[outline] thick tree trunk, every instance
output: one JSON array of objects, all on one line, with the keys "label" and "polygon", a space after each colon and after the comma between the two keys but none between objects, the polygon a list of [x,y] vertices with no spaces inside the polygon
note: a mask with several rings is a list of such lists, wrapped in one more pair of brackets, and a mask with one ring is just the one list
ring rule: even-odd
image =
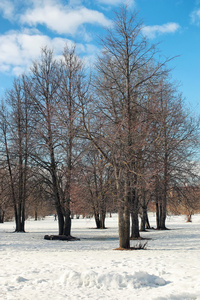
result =
[{"label": "thick tree trunk", "polygon": [[24,218],[22,216],[22,212],[21,205],[19,205],[17,209],[18,211],[16,217],[16,227],[15,232],[25,232],[25,225]]},{"label": "thick tree trunk", "polygon": [[165,204],[163,207],[163,202],[162,200],[158,201],[162,203],[158,204],[160,203],[156,202],[156,217],[157,229],[160,230],[164,230],[168,229],[166,227],[166,208]]},{"label": "thick tree trunk", "polygon": [[[59,235],[62,235],[71,236],[71,214],[69,200],[70,199],[66,200],[66,208],[60,206],[62,205],[57,205],[56,208],[56,210],[58,218],[59,231]],[[58,201],[60,202],[60,197],[59,195]],[[63,200],[62,202],[64,202]]]},{"label": "thick tree trunk", "polygon": [[[61,201],[60,196],[58,191],[58,187],[54,175],[54,189],[55,201],[56,211],[58,219],[59,233],[59,235],[62,235],[71,236],[71,215],[70,206],[70,202],[68,199],[67,202],[66,207],[62,207],[61,205]],[[63,206],[63,203],[62,204]]]},{"label": "thick tree trunk", "polygon": [[114,168],[115,179],[116,181],[116,186],[118,197],[118,221],[119,241],[119,248],[122,249],[130,249],[130,206],[127,188],[126,191],[126,196],[124,199],[120,199],[121,195],[121,191],[119,185],[119,173],[117,169],[118,168]]},{"label": "thick tree trunk", "polygon": [[94,216],[97,229],[105,229],[105,213],[104,211],[100,211],[100,213],[94,212]]},{"label": "thick tree trunk", "polygon": [[24,204],[19,203],[16,208],[15,216],[16,222],[16,227],[15,232],[25,232],[25,209],[23,205]]},{"label": "thick tree trunk", "polygon": [[136,211],[132,211],[131,213],[132,227],[131,234],[131,238],[138,238],[140,237],[139,228],[138,212]]},{"label": "thick tree trunk", "polygon": [[60,206],[57,205],[56,208],[56,210],[58,218],[59,235],[63,235],[64,225],[64,217],[61,210]]},{"label": "thick tree trunk", "polygon": [[126,204],[126,206],[124,208],[122,207],[119,208],[118,217],[119,235],[119,247],[123,249],[130,249],[130,213],[129,209]]},{"label": "thick tree trunk", "polygon": [[70,236],[71,236],[71,213],[69,207],[66,211],[64,221],[63,235]]},{"label": "thick tree trunk", "polygon": [[100,212],[100,229],[105,229],[105,222],[106,214],[103,208]]},{"label": "thick tree trunk", "polygon": [[162,205],[162,208],[160,220],[160,225],[159,229],[162,230],[166,230],[167,229],[166,226],[166,207]]},{"label": "thick tree trunk", "polygon": [[97,229],[100,229],[100,218],[99,213],[95,212],[94,215],[96,225]]}]

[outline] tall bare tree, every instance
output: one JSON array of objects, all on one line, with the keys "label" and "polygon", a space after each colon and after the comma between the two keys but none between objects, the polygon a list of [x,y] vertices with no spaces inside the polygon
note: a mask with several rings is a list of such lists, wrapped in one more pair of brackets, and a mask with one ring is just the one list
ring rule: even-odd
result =
[{"label": "tall bare tree", "polygon": [[81,144],[80,137],[80,120],[79,97],[84,93],[87,83],[85,86],[85,74],[82,60],[76,55],[76,46],[69,47],[66,45],[63,52],[63,58],[61,64],[61,78],[57,95],[57,110],[56,115],[61,128],[60,136],[60,140],[62,155],[61,165],[59,174],[60,186],[60,193],[62,200],[62,205],[65,212],[65,234],[69,236],[71,229],[71,212],[70,207],[72,199],[71,195],[72,191],[72,186],[75,174],[74,170],[79,162],[81,158],[83,150]]},{"label": "tall bare tree", "polygon": [[[142,143],[138,143],[138,133],[142,120],[141,115],[142,109],[140,100],[144,95],[149,83],[163,73],[163,63],[155,63],[155,47],[148,44],[141,33],[141,25],[137,20],[137,13],[130,14],[127,6],[123,6],[118,14],[117,12],[112,27],[108,32],[107,36],[101,39],[103,50],[102,54],[98,59],[94,84],[94,90],[98,100],[96,111],[97,124],[101,124],[103,133],[99,136],[94,132],[94,127],[91,131],[85,122],[85,127],[89,137],[105,159],[113,167],[118,198],[119,228],[119,245],[123,248],[130,248],[130,211],[132,214],[132,218],[133,228],[132,233],[135,237],[139,237],[138,214],[138,194],[137,187],[139,174],[137,170],[138,160],[142,150],[140,147]],[[86,114],[82,116],[86,119]]]},{"label": "tall bare tree", "polygon": [[[52,189],[55,201],[55,205],[58,217],[59,229],[59,235],[71,236],[71,213],[70,209],[71,197],[71,187],[73,179],[73,168],[77,163],[81,155],[82,150],[78,142],[78,133],[80,129],[79,104],[79,98],[85,89],[84,74],[82,62],[75,54],[75,47],[71,48],[65,47],[62,60],[57,62],[54,58],[52,49],[44,48],[42,51],[41,59],[33,64],[30,75],[28,79],[29,83],[28,89],[33,109],[33,116],[32,120],[35,133],[33,140],[32,162],[39,166],[44,170],[46,170],[47,178]],[[50,173],[51,179],[49,178]]]},{"label": "tall bare tree", "polygon": [[61,76],[60,71],[60,67],[57,61],[53,57],[53,51],[49,49],[45,48],[42,51],[40,60],[34,62],[29,76],[27,79],[28,83],[26,87],[28,92],[32,109],[32,125],[34,129],[34,134],[32,138],[32,151],[31,153],[32,163],[44,170],[46,170],[47,176],[46,176],[51,186],[55,201],[55,205],[58,217],[59,229],[59,234],[61,235],[65,234],[66,228],[64,227],[65,221],[65,213],[63,210],[61,197],[60,193],[58,173],[58,164],[59,162],[57,154],[58,150],[58,146],[60,143],[58,138],[60,127],[57,121],[56,114],[56,103]]}]

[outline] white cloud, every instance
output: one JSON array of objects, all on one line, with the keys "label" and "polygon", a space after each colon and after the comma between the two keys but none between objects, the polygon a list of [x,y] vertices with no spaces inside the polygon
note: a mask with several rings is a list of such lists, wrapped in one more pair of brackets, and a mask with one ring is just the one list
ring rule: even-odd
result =
[{"label": "white cloud", "polygon": [[168,33],[173,33],[177,31],[180,27],[180,25],[176,23],[165,23],[167,24],[160,25],[148,26],[144,26],[142,29],[142,31],[143,35],[149,38],[154,38],[158,35],[160,35]]},{"label": "white cloud", "polygon": [[[35,26],[38,24],[42,24],[46,26],[50,29],[60,34],[75,34],[80,25],[87,23],[94,24],[98,24],[106,26],[109,26],[111,23],[102,13],[95,10],[91,10],[85,7],[77,7],[73,9],[69,6],[64,6],[59,3],[57,4],[53,1],[40,1],[36,0],[34,9],[28,9],[22,16],[21,14],[20,20],[22,24],[27,24],[31,26]],[[40,3],[41,5],[37,5]]]},{"label": "white cloud", "polygon": [[[104,16],[104,14],[99,11],[90,9],[83,6],[85,2],[90,1],[76,0],[19,0],[0,0],[0,12],[4,17],[13,22],[13,24],[27,26],[20,31],[14,30],[1,35],[0,36],[0,73],[12,75],[18,75],[28,70],[33,60],[37,59],[40,56],[42,47],[47,46],[54,49],[55,57],[60,57],[66,43],[74,43],[68,39],[62,37],[57,37],[51,38],[50,36],[43,34],[37,29],[37,25],[44,25],[49,29],[60,34],[65,34],[72,35],[78,33],[85,42],[82,44],[77,44],[77,51],[80,56],[85,58],[86,62],[94,61],[94,58],[99,49],[91,44],[92,34],[88,33],[83,25],[88,23],[95,25],[111,26],[111,21]],[[119,3],[119,0],[108,0],[107,3],[113,5]],[[98,0],[100,1],[104,2],[104,0]]]},{"label": "white cloud", "polygon": [[30,35],[26,33],[22,33],[14,31],[12,31],[0,36],[0,71],[3,72],[11,71],[13,75],[18,75],[23,72],[27,70],[30,66],[33,60],[34,60],[40,56],[41,50],[42,47],[47,46],[54,49],[56,54],[63,51],[64,46],[68,40],[67,39],[57,38],[51,39],[45,35],[34,34],[36,35]]},{"label": "white cloud", "polygon": [[[21,32],[13,31],[12,31],[0,36],[0,72],[7,74],[9,73],[17,76],[23,73],[28,71],[32,63],[35,59],[39,58],[41,53],[41,49],[46,46],[54,50],[55,57],[59,58],[63,51],[66,44],[71,45],[74,43],[72,41],[64,38],[56,37],[51,39],[50,37],[38,33],[31,34],[27,31]],[[90,56],[90,63],[92,58],[97,53],[98,49],[97,47],[91,44],[77,44],[76,46],[78,54],[85,58],[86,62]]]},{"label": "white cloud", "polygon": [[191,14],[190,16],[191,18],[191,22],[194,24],[200,25],[200,9],[196,9],[198,10],[194,10]]},{"label": "white cloud", "polygon": [[1,0],[0,5],[0,11],[4,12],[3,13],[3,17],[7,19],[11,19],[13,18],[14,10],[14,3],[12,1],[8,0]]},{"label": "white cloud", "polygon": [[[87,24],[96,24],[102,26],[111,26],[111,21],[105,17],[103,13],[97,10],[86,8],[88,7],[83,6],[83,0],[70,0],[67,5],[62,3],[66,2],[62,0],[0,0],[0,12],[2,11],[4,17],[12,21],[20,22],[21,25],[27,25],[31,27],[35,27],[38,25],[44,25],[49,29],[60,34],[68,34],[73,35],[77,33],[78,29],[81,29],[81,34],[84,34],[85,39],[89,40],[88,35],[84,31],[82,25]],[[107,4],[115,4],[119,3],[119,0],[109,0]]]},{"label": "white cloud", "polygon": [[1,65],[0,63],[0,72],[2,73],[6,73],[10,71],[10,66],[2,63]]}]

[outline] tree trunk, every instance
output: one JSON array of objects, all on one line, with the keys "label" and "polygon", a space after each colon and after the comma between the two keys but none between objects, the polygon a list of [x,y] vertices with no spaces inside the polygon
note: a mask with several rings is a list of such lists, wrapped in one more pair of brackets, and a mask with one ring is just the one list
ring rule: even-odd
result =
[{"label": "tree trunk", "polygon": [[142,199],[142,209],[141,222],[140,231],[145,231],[147,227],[148,229],[150,228],[150,224],[149,223],[147,211],[146,196],[145,190],[143,188]]},{"label": "tree trunk", "polygon": [[63,214],[61,210],[61,207],[58,205],[56,205],[56,210],[58,218],[58,219],[59,235],[63,235],[64,227],[64,218]]},{"label": "tree trunk", "polygon": [[105,220],[106,214],[103,208],[100,212],[100,229],[105,229]]},{"label": "tree trunk", "polygon": [[159,229],[160,229],[160,217],[159,202],[159,198],[156,190],[156,228]]},{"label": "tree trunk", "polygon": [[71,234],[71,213],[69,208],[67,208],[66,211],[64,221],[63,235],[70,236]]},{"label": "tree trunk", "polygon": [[4,210],[0,208],[0,223],[4,223],[5,211]]},{"label": "tree trunk", "polygon": [[138,197],[137,197],[135,189],[133,191],[132,200],[131,215],[132,225],[131,234],[131,238],[138,238],[140,237],[139,228],[138,211]]},{"label": "tree trunk", "polygon": [[146,215],[146,229],[150,229],[151,228],[148,216],[148,212]]},{"label": "tree trunk", "polygon": [[146,211],[144,207],[142,207],[141,222],[140,227],[140,231],[145,231],[146,229]]},{"label": "tree trunk", "polygon": [[15,232],[25,232],[24,223],[24,219],[22,217],[22,213],[21,204],[19,204],[17,208],[16,223],[16,227]]},{"label": "tree trunk", "polygon": [[35,209],[35,221],[39,220],[38,219],[37,209],[36,211]]},{"label": "tree trunk", "polygon": [[126,204],[124,208],[123,208],[121,203],[118,214],[119,237],[119,247],[123,249],[130,249],[130,213],[129,209]]},{"label": "tree trunk", "polygon": [[121,195],[121,192],[119,186],[119,173],[116,167],[114,169],[114,173],[116,182],[116,186],[118,198],[118,221],[119,241],[119,248],[122,249],[130,249],[130,205],[128,196],[127,185],[126,188],[126,195],[124,199],[120,199]]},{"label": "tree trunk", "polygon": [[4,139],[6,151],[7,164],[8,168],[10,181],[12,197],[14,212],[15,217],[16,231],[18,231],[18,223],[19,225],[18,217],[19,219],[18,215],[17,204],[15,192],[13,176],[12,171],[10,160],[10,155],[8,147],[7,138],[7,133],[5,128],[3,132],[4,134]]},{"label": "tree trunk", "polygon": [[166,194],[164,193],[163,197],[160,202],[161,202],[160,205],[160,220],[159,229],[161,230],[165,230],[167,229],[165,224],[166,220],[167,213],[166,210]]},{"label": "tree trunk", "polygon": [[139,228],[138,212],[136,211],[133,212],[132,210],[131,214],[132,226],[131,234],[131,238],[138,238],[140,237]]},{"label": "tree trunk", "polygon": [[187,222],[192,222],[192,215],[191,214],[187,214]]},{"label": "tree trunk", "polygon": [[165,224],[166,220],[166,208],[165,204],[163,207],[163,199],[159,201],[160,203],[160,205],[157,201],[156,204],[156,217],[157,229],[160,230],[165,230],[167,229]]},{"label": "tree trunk", "polygon": [[168,229],[166,227],[165,221],[166,223],[166,208],[162,206],[161,216],[160,221],[160,225],[159,229],[164,230]]},{"label": "tree trunk", "polygon": [[95,212],[94,215],[96,225],[97,229],[98,229],[102,228],[100,226],[100,220],[99,213]]},{"label": "tree trunk", "polygon": [[167,229],[165,224],[167,213],[167,200],[168,182],[168,147],[167,130],[166,126],[164,126],[165,143],[164,164],[164,178],[163,182],[164,186],[163,189],[163,193],[161,201],[161,213],[160,224],[160,228],[161,230],[165,230]]},{"label": "tree trunk", "polygon": [[100,213],[95,211],[94,209],[94,216],[97,230],[98,229],[105,229],[105,214],[104,210],[100,210]]}]

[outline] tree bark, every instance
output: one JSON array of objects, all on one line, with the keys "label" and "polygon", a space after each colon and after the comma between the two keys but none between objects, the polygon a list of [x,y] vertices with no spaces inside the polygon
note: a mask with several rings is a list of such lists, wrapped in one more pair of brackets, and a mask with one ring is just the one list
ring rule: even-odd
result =
[{"label": "tree bark", "polygon": [[4,223],[5,211],[4,210],[0,208],[0,223]]},{"label": "tree bark", "polygon": [[124,208],[121,204],[118,213],[119,239],[119,247],[123,249],[129,249],[130,247],[130,212],[128,207],[126,203],[124,206]]}]

